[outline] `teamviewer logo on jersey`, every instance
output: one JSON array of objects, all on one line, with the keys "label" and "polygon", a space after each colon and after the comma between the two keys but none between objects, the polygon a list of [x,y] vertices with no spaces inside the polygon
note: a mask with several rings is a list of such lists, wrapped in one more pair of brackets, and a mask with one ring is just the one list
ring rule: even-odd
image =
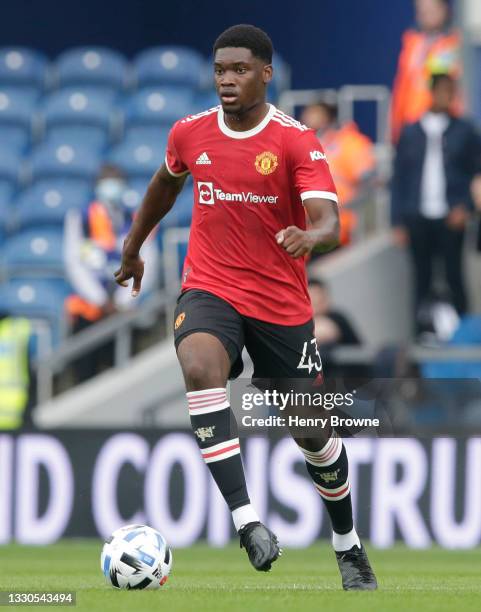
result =
[{"label": "teamviewer logo on jersey", "polygon": [[212,182],[197,182],[198,189],[199,195],[199,204],[214,205],[214,190]]}]

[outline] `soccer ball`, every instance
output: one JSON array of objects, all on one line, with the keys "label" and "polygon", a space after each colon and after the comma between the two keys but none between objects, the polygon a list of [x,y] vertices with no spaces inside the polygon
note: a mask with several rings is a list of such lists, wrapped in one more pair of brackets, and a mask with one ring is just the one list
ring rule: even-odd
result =
[{"label": "soccer ball", "polygon": [[154,589],[159,588],[166,582],[172,567],[172,553],[163,536],[156,530],[148,526],[135,524],[126,526],[114,531],[104,544],[101,556],[101,568],[108,583],[118,589]]}]

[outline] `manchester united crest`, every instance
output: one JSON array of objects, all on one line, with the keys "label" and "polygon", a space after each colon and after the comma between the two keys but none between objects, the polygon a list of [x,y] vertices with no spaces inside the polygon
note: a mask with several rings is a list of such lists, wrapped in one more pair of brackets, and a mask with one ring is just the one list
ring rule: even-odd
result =
[{"label": "manchester united crest", "polygon": [[278,160],[276,155],[269,151],[265,151],[256,156],[255,164],[256,170],[260,173],[264,175],[268,175],[274,172],[278,165]]},{"label": "manchester united crest", "polygon": [[184,321],[186,314],[185,316],[185,312],[181,312],[176,319],[174,327],[175,331],[176,330],[181,326]]}]

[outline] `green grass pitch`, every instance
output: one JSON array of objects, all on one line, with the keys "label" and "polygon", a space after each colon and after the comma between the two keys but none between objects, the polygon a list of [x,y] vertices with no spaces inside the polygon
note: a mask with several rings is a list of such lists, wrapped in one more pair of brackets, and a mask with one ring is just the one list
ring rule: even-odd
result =
[{"label": "green grass pitch", "polygon": [[148,611],[189,612],[193,611],[250,612],[278,610],[282,612],[377,611],[387,612],[406,611],[468,611],[481,609],[481,550],[461,551],[445,551],[435,548],[424,551],[414,551],[401,547],[382,551],[370,550],[370,558],[379,580],[380,590],[370,593],[347,593],[342,591],[337,567],[332,550],[325,542],[303,550],[287,549],[269,574],[257,573],[250,567],[245,551],[233,545],[225,549],[215,549],[202,545],[174,551],[173,571],[166,585],[158,591],[118,591],[107,585],[100,570],[100,541],[79,540],[60,543],[46,547],[0,546],[0,590],[47,591],[73,590],[77,593],[77,608],[60,608],[93,611]]}]

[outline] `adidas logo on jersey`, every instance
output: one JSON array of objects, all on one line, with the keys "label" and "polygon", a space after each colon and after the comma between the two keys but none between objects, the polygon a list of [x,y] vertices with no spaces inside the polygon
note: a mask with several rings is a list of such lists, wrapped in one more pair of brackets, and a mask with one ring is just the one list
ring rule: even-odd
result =
[{"label": "adidas logo on jersey", "polygon": [[208,156],[206,152],[204,152],[197,158],[196,163],[196,165],[209,165],[212,163]]}]

